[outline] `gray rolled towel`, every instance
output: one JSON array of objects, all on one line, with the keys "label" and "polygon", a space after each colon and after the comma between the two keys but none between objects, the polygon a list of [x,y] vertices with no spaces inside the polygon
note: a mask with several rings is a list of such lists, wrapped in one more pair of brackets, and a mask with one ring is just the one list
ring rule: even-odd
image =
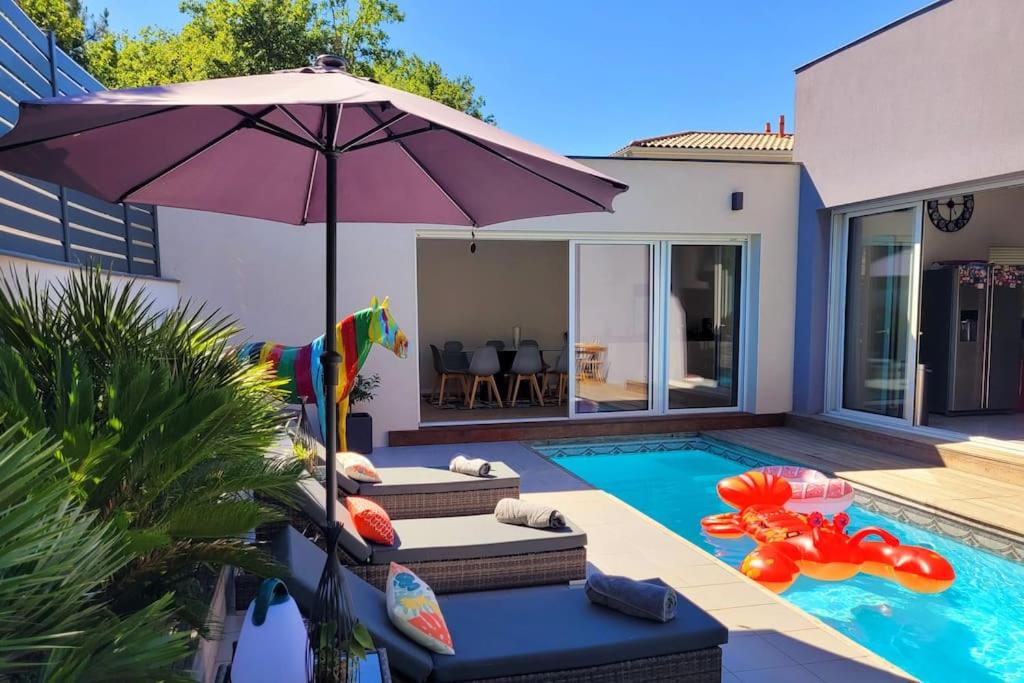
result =
[{"label": "gray rolled towel", "polygon": [[489,475],[491,468],[491,464],[486,460],[479,458],[472,459],[463,454],[457,454],[450,462],[449,467],[450,471],[467,475],[481,477]]},{"label": "gray rolled towel", "polygon": [[595,604],[607,607],[628,615],[664,623],[674,619],[676,611],[677,597],[675,590],[659,581],[639,581],[624,577],[596,573],[588,577],[584,588],[589,600]]},{"label": "gray rolled towel", "polygon": [[495,510],[495,515],[498,521],[503,523],[538,528],[546,528],[559,529],[567,526],[564,516],[554,508],[514,498],[503,498],[498,501]]}]

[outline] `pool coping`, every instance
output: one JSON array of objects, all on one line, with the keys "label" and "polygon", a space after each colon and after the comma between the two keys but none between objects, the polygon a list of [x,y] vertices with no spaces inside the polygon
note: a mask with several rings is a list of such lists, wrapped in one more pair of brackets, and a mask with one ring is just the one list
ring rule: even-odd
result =
[{"label": "pool coping", "polygon": [[[978,521],[921,503],[910,501],[893,494],[852,482],[855,492],[854,503],[871,512],[891,517],[896,520],[949,538],[979,550],[1019,563],[1024,564],[1024,538],[984,524]],[[713,435],[699,432],[689,432],[644,437],[624,436],[592,438],[575,438],[524,442],[526,446],[545,459],[561,456],[602,455],[632,452],[662,452],[672,450],[692,450],[698,445],[720,457],[751,467],[788,464],[802,467],[802,464],[740,445],[717,440]],[[834,472],[821,470],[831,476],[836,476]]]}]

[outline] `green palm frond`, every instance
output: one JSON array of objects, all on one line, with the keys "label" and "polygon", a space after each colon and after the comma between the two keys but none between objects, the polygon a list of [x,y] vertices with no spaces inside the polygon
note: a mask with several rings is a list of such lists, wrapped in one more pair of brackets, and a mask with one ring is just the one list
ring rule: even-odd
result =
[{"label": "green palm frond", "polygon": [[[25,439],[20,424],[0,434],[0,679],[63,681],[94,680],[156,680],[188,654],[188,633],[174,633],[168,596],[126,617],[117,616],[103,601],[103,589],[131,560],[123,537],[114,526],[99,521],[95,512],[87,511],[74,500],[72,487],[54,456],[57,444],[41,432]],[[146,646],[145,653],[130,653],[137,644]]]}]

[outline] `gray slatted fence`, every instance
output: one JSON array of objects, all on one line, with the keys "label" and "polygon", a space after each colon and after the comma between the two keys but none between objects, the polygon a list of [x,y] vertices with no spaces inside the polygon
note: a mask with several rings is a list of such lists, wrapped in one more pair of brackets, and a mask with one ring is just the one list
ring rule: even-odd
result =
[{"label": "gray slatted fence", "polygon": [[[112,204],[79,192],[44,182],[0,171],[0,251],[74,263],[96,263],[115,271],[158,276],[160,272],[156,209],[152,206]],[[6,133],[16,123],[19,101],[102,90],[103,86],[58,47],[52,37],[35,26],[13,0],[0,0],[0,134]]]}]

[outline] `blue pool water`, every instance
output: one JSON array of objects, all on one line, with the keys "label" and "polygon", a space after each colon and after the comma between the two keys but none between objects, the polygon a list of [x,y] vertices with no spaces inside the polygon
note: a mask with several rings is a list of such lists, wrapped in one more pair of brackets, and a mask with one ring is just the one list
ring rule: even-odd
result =
[{"label": "blue pool water", "polygon": [[[903,543],[933,548],[950,560],[958,577],[952,588],[937,595],[916,594],[890,582],[864,575],[845,582],[831,583],[800,577],[783,597],[927,683],[989,683],[1024,680],[1024,566],[939,535],[853,506],[849,511],[852,531],[865,526],[880,526],[893,532]],[[715,486],[719,479],[747,471],[750,467],[699,448],[661,452],[555,456],[550,459],[592,485],[610,493],[735,567],[755,544],[747,539],[730,541],[704,536],[698,521],[705,515],[728,510],[716,495]]]}]

